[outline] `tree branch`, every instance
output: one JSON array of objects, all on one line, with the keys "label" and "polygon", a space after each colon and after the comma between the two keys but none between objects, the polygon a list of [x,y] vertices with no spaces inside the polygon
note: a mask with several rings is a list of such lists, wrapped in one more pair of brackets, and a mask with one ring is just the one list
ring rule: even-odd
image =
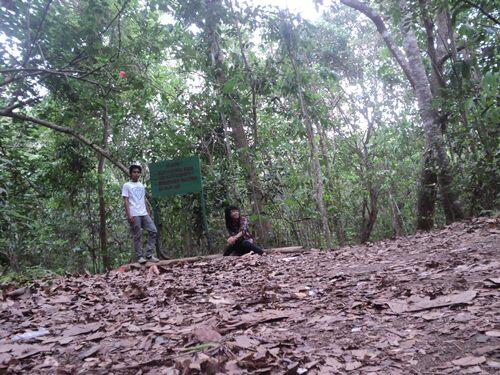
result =
[{"label": "tree branch", "polygon": [[38,100],[40,98],[32,98],[25,101],[21,101],[16,104],[13,104],[9,106],[2,109],[1,110],[0,114],[3,113],[9,113],[18,108],[20,108],[30,104]]},{"label": "tree branch", "polygon": [[65,68],[74,64],[79,61],[79,60],[87,50],[90,47],[101,37],[105,34],[117,19],[119,20],[119,19],[121,15],[127,7],[130,0],[126,0],[120,9],[110,22],[108,23],[104,29],[104,30],[98,32],[96,37],[82,50],[67,64],[62,68]]},{"label": "tree branch", "polygon": [[72,129],[55,124],[45,120],[32,117],[26,115],[21,113],[17,113],[10,111],[3,110],[0,112],[0,116],[29,122],[40,125],[45,127],[56,131],[62,133],[69,135],[90,148],[95,152],[100,155],[107,159],[127,176],[129,175],[128,168],[124,164],[117,160],[107,151],[101,147],[95,144],[91,141],[79,133]]},{"label": "tree branch", "polygon": [[[443,56],[441,58],[438,62],[439,66],[442,66],[446,61],[448,59],[453,56],[451,51],[449,52]],[[467,44],[465,43],[462,44],[456,47],[456,52],[459,52],[466,48]]]},{"label": "tree branch", "polygon": [[419,0],[419,5],[421,13],[421,16],[426,32],[427,51],[431,61],[432,68],[436,81],[441,88],[445,87],[445,82],[442,75],[441,69],[442,65],[439,65],[439,61],[438,54],[435,47],[434,30],[434,24],[432,21],[427,8],[427,0]]},{"label": "tree branch", "polygon": [[[29,49],[22,65],[24,67],[30,59],[34,45],[36,44],[41,30],[44,22],[48,13],[50,6],[53,0],[48,0],[48,1],[45,6],[44,11],[41,22],[39,24],[34,38],[30,43]],[[30,30],[27,30],[28,33],[30,33]]]},{"label": "tree branch", "polygon": [[484,15],[489,19],[493,21],[495,24],[500,25],[500,21],[486,11],[483,7],[472,2],[468,0],[463,0],[465,3],[477,9]]},{"label": "tree branch", "polygon": [[413,78],[408,67],[408,63],[406,59],[401,51],[396,45],[393,39],[385,25],[383,20],[380,15],[367,5],[362,3],[357,0],[340,0],[341,3],[362,13],[372,21],[375,25],[378,31],[381,35],[388,48],[393,56],[399,64],[412,87],[415,87],[414,79]]}]

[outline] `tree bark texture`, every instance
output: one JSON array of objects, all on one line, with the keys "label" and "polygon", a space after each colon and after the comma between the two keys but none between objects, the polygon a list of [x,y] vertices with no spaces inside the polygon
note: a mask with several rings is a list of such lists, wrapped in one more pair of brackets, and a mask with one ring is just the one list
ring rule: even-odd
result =
[{"label": "tree bark texture", "polygon": [[[438,185],[440,190],[440,196],[447,223],[462,219],[464,215],[457,194],[453,189],[451,169],[446,151],[438,114],[434,108],[434,99],[431,89],[431,83],[427,75],[423,61],[411,23],[412,21],[405,0],[400,0],[400,6],[405,17],[401,28],[404,42],[405,57],[397,47],[379,14],[371,8],[357,0],[339,0],[344,4],[359,11],[372,20],[385,42],[391,53],[400,66],[415,91],[419,113],[423,123],[426,139],[426,153],[431,153],[429,162],[435,166]],[[417,229],[427,229],[429,222],[433,218],[428,216],[430,212],[434,213],[434,208],[427,207],[427,210],[419,211],[425,206],[418,203]],[[425,178],[428,173],[424,170],[421,175],[421,187],[430,186]],[[433,204],[433,199],[425,199],[426,204]],[[428,197],[431,193],[424,191],[423,194]],[[426,222],[424,228],[419,226]]]},{"label": "tree bark texture", "polygon": [[319,152],[312,123],[305,100],[300,76],[297,67],[296,59],[293,51],[292,50],[291,42],[288,38],[286,41],[291,64],[294,70],[297,87],[297,94],[302,115],[303,120],[305,125],[311,154],[311,160],[314,177],[314,185],[316,205],[320,214],[325,241],[328,248],[332,248],[332,239],[328,221],[328,214],[324,202],[324,189],[323,178],[319,158]]},{"label": "tree bark texture", "polygon": [[[99,210],[99,233],[101,257],[104,270],[107,271],[111,269],[111,264],[108,251],[107,240],[106,213],[106,206],[104,192],[104,175],[103,175],[106,158],[100,154],[98,166],[98,188]],[[109,135],[109,116],[107,102],[104,105],[104,110],[102,118],[103,122],[103,128],[102,149],[107,150]]]},{"label": "tree bark texture", "polygon": [[323,178],[319,161],[318,153],[318,148],[312,124],[307,109],[301,86],[299,85],[298,90],[299,90],[298,94],[300,106],[308,137],[311,154],[311,159],[314,176],[315,197],[317,206],[321,216],[322,227],[325,237],[326,246],[331,249],[332,245],[332,240],[328,220],[328,214],[324,202],[324,189]]},{"label": "tree bark texture", "polygon": [[394,239],[401,236],[402,232],[402,228],[400,210],[397,203],[395,196],[393,187],[391,186],[390,190],[389,191],[389,197],[391,209],[391,223],[393,232],[391,238]]},{"label": "tree bark texture", "polygon": [[[320,123],[316,123],[317,131],[319,135],[321,152],[326,165],[326,172],[328,181],[327,185],[329,189],[331,194],[334,195],[335,188],[332,164],[328,155],[328,146],[329,148],[328,140],[323,127]],[[338,203],[338,200],[334,200],[337,204],[335,202],[333,205],[334,212],[331,216],[331,220],[337,239],[339,245],[342,246],[346,244],[346,237],[344,228],[343,223],[338,214],[340,205]]]},{"label": "tree bark texture", "polygon": [[253,143],[253,147],[256,148],[258,143],[257,118],[257,94],[256,85],[257,83],[254,77],[254,74],[251,68],[246,55],[242,34],[240,26],[240,16],[235,12],[233,7],[232,0],[230,0],[229,3],[232,15],[233,15],[234,21],[236,28],[239,46],[242,58],[244,63],[246,75],[249,84],[251,89],[252,101],[252,125]]},{"label": "tree bark texture", "polygon": [[[445,147],[444,138],[439,123],[439,117],[433,106],[433,97],[431,92],[430,85],[414,32],[410,24],[411,20],[407,15],[403,23],[403,34],[404,46],[409,63],[408,65],[414,80],[415,86],[414,85],[420,116],[422,120],[426,137],[426,147],[431,151],[432,159],[436,167],[437,180],[439,186],[441,203],[444,211],[447,224],[464,217],[457,195],[452,186],[452,173]],[[405,5],[403,1],[402,8],[404,12]]]},{"label": "tree bark texture", "polygon": [[264,196],[258,176],[256,172],[255,164],[251,155],[248,140],[245,132],[242,113],[235,99],[231,94],[222,93],[224,85],[227,81],[224,63],[224,55],[220,48],[220,42],[217,30],[219,19],[217,14],[217,10],[221,5],[220,0],[207,0],[206,32],[209,45],[209,55],[214,72],[215,78],[223,97],[230,102],[228,121],[233,134],[240,161],[244,171],[248,194],[252,207],[252,213],[258,217],[258,222],[256,230],[260,241],[265,245],[268,241],[270,230],[270,222],[263,217],[264,211]]},{"label": "tree bark texture", "polygon": [[433,166],[431,152],[429,151],[424,154],[423,161],[423,167],[421,171],[420,184],[418,191],[417,206],[418,215],[417,216],[417,229],[422,230],[431,230],[433,227],[433,219],[435,208],[437,177]]},{"label": "tree bark texture", "polygon": [[363,211],[361,228],[360,233],[360,243],[364,243],[368,241],[370,237],[378,215],[378,208],[377,204],[378,198],[378,192],[370,183],[369,190],[369,207],[365,197],[363,205]]}]

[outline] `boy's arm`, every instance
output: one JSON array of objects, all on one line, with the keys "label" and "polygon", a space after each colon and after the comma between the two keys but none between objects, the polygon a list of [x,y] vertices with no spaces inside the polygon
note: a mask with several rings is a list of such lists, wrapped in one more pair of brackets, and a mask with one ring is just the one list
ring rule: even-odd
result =
[{"label": "boy's arm", "polygon": [[144,198],[144,203],[148,213],[151,218],[152,216],[152,210],[151,205],[145,195]]},{"label": "boy's arm", "polygon": [[134,220],[132,215],[131,217],[129,202],[129,198],[128,196],[124,196],[124,203],[127,220],[132,224]]},{"label": "boy's arm", "polygon": [[124,199],[124,203],[126,216],[128,221],[131,223],[133,223],[133,218],[130,211],[129,196],[129,192],[127,184],[124,184],[122,188],[122,196]]}]

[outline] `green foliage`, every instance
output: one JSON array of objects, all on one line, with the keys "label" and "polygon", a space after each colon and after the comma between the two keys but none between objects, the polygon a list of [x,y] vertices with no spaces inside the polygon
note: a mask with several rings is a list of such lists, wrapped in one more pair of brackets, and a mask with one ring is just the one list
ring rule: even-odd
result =
[{"label": "green foliage", "polygon": [[[23,66],[38,72],[11,73],[0,70],[0,83],[15,77],[15,81],[2,87],[0,109],[20,100],[37,99],[18,111],[76,132],[95,145],[103,146],[104,117],[109,121],[108,153],[125,165],[137,161],[143,164],[197,153],[201,156],[213,251],[220,252],[225,245],[223,207],[235,203],[254,221],[258,213],[252,212],[245,169],[228,125],[230,109],[236,105],[241,113],[252,159],[264,193],[265,216],[272,222],[271,245],[282,246],[300,244],[317,248],[323,243],[320,217],[315,203],[310,148],[297,97],[299,82],[316,131],[316,141],[327,143],[319,154],[325,189],[324,198],[333,230],[335,218],[343,225],[348,243],[358,242],[372,188],[377,191],[378,216],[370,240],[392,236],[394,208],[404,234],[414,231],[417,184],[425,142],[410,86],[369,20],[343,6],[333,4],[323,17],[313,22],[280,9],[215,1],[209,13],[204,1],[104,1],[52,2],[45,13],[46,1],[7,2],[0,14],[2,44],[1,68]],[[26,122],[0,117],[0,261],[6,271],[3,282],[17,275],[44,276],[44,270],[103,272],[99,240],[98,155],[75,137]],[[447,117],[446,140],[461,197],[470,216],[498,212],[498,85],[498,34],[493,23],[476,9],[457,1],[441,2],[430,8],[433,17],[441,4],[449,7],[452,27],[457,33],[456,46],[466,46],[443,64],[447,100],[435,104]],[[195,196],[174,197],[159,204],[164,233],[163,246],[169,256],[184,256],[208,253],[199,204]],[[113,267],[129,261],[132,249],[120,194],[124,175],[107,160],[103,174],[109,252]],[[390,32],[400,29],[402,17],[397,1],[381,2]],[[211,32],[219,37],[226,82],[220,84],[212,61]],[[422,46],[426,44],[418,8],[413,6],[413,22]],[[217,17],[214,31],[207,26],[208,17]],[[297,60],[297,72],[290,63],[290,50]],[[438,212],[437,222],[443,222],[442,213]]]}]

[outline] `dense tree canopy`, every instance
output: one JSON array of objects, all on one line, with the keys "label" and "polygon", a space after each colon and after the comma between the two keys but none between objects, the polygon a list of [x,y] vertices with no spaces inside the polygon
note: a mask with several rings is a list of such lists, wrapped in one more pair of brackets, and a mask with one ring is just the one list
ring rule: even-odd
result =
[{"label": "dense tree canopy", "polygon": [[[267,246],[300,245],[325,248],[401,235],[471,216],[498,213],[498,109],[500,16],[494,0],[463,1],[447,0],[317,1],[323,15],[312,21],[283,9],[234,0],[82,0],[2,1],[0,9],[0,156],[0,255],[4,269],[42,268],[57,271],[100,271],[130,260],[131,246],[120,193],[130,163],[137,162],[145,167],[144,182],[148,184],[147,163],[200,154],[213,252],[221,252],[226,240],[222,208],[235,203],[252,219],[259,242]],[[192,194],[161,201],[158,208],[162,228],[161,253],[170,257],[203,254],[208,251],[199,202]]]}]

